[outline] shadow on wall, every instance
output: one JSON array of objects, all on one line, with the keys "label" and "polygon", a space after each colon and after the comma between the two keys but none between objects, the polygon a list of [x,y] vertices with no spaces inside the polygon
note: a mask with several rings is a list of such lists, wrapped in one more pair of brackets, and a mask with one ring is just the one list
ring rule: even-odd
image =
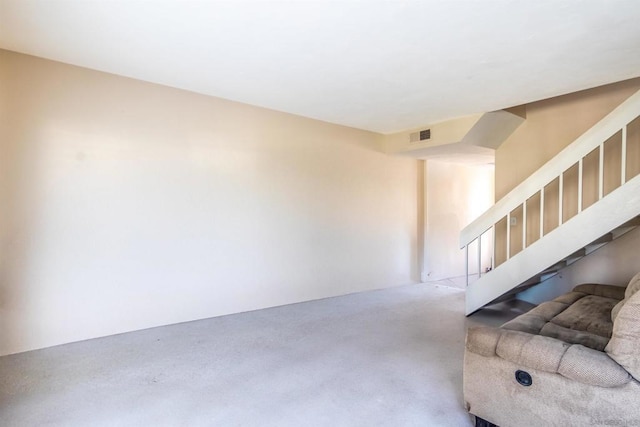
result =
[{"label": "shadow on wall", "polygon": [[636,273],[640,272],[640,253],[637,246],[640,241],[640,226],[599,249],[591,254],[582,258],[564,269],[557,275],[517,296],[521,300],[536,304],[551,300],[569,291],[579,284],[588,283],[593,283],[620,286],[626,286],[629,281]]}]

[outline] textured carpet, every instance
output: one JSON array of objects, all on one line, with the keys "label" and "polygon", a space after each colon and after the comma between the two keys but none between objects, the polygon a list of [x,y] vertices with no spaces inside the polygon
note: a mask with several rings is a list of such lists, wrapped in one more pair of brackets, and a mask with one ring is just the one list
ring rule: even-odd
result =
[{"label": "textured carpet", "polygon": [[465,326],[473,322],[498,324],[515,316],[516,312],[480,314],[469,320],[463,316],[464,294],[462,290],[430,283],[369,292],[151,329],[44,349],[0,358],[0,426],[427,426],[463,426],[472,424],[462,403],[462,366]]}]

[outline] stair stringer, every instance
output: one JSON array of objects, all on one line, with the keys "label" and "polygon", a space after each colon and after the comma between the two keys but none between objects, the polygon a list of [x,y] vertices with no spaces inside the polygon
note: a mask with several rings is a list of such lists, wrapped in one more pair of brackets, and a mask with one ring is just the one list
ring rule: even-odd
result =
[{"label": "stair stringer", "polygon": [[552,266],[627,222],[640,215],[640,175],[638,175],[597,202],[561,225],[500,265],[469,285],[466,292],[466,314],[469,315]]}]

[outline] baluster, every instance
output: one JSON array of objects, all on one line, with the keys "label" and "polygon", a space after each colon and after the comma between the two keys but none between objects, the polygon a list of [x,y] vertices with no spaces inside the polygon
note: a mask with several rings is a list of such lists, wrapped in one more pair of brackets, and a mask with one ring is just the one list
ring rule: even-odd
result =
[{"label": "baluster", "polygon": [[598,200],[602,199],[604,195],[604,143],[599,144],[599,163],[598,186]]},{"label": "baluster", "polygon": [[511,213],[508,213],[506,219],[507,217],[506,225],[507,223],[506,242],[506,260],[510,260],[510,233],[511,223],[510,225],[511,219]]},{"label": "baluster", "polygon": [[496,235],[495,228],[495,224],[494,224],[491,229],[492,231],[492,235],[491,235],[493,246],[493,251],[491,261],[491,269],[493,270],[495,267],[496,246],[496,242],[495,233]]},{"label": "baluster", "polygon": [[481,261],[481,247],[482,233],[478,238],[478,278],[480,279],[482,274]]},{"label": "baluster", "polygon": [[621,153],[622,157],[621,162],[621,185],[624,185],[626,182],[626,172],[627,150],[627,126],[623,126],[622,130]]},{"label": "baluster", "polygon": [[559,209],[558,226],[562,225],[563,223],[563,198],[564,200],[563,191],[563,180],[564,172],[560,174],[559,179]]},{"label": "baluster", "polygon": [[583,158],[580,158],[580,159],[578,163],[578,200],[577,213],[580,213],[582,211],[583,185]]},{"label": "baluster", "polygon": [[522,249],[523,251],[526,247],[527,216],[527,200],[526,198],[523,204],[523,208],[522,229],[523,227],[522,234]]},{"label": "baluster", "polygon": [[465,245],[465,271],[466,283],[466,287],[470,286],[469,285],[469,261],[468,257],[469,253],[468,245],[469,244]]},{"label": "baluster", "polygon": [[540,191],[541,195],[540,196],[540,235],[539,233],[540,238],[542,238],[544,234],[544,209],[545,193],[545,189],[543,186]]}]

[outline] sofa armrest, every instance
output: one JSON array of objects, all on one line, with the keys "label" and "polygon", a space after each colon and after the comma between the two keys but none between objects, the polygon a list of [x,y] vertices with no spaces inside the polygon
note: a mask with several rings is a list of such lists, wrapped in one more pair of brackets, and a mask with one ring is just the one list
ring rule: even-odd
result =
[{"label": "sofa armrest", "polygon": [[496,348],[496,354],[502,358],[513,362],[519,365],[535,369],[553,373],[557,373],[562,359],[566,351],[572,345],[554,338],[517,331],[505,330],[501,335]]},{"label": "sofa armrest", "polygon": [[496,356],[496,347],[502,333],[502,329],[489,327],[472,327],[467,330],[466,341],[466,346],[467,350],[485,357]]},{"label": "sofa armrest", "polygon": [[523,367],[551,373],[556,373],[570,379],[586,384],[603,387],[617,387],[628,383],[632,378],[628,372],[614,361],[605,353],[579,345],[573,345],[554,338],[515,331],[486,327],[474,327],[467,331],[466,350],[487,357],[496,356],[514,363]]},{"label": "sofa armrest", "polygon": [[616,387],[624,385],[632,380],[632,376],[621,366],[612,359],[606,353],[579,345],[573,345],[569,347],[561,361],[558,372],[565,377],[587,384],[603,387]]}]

